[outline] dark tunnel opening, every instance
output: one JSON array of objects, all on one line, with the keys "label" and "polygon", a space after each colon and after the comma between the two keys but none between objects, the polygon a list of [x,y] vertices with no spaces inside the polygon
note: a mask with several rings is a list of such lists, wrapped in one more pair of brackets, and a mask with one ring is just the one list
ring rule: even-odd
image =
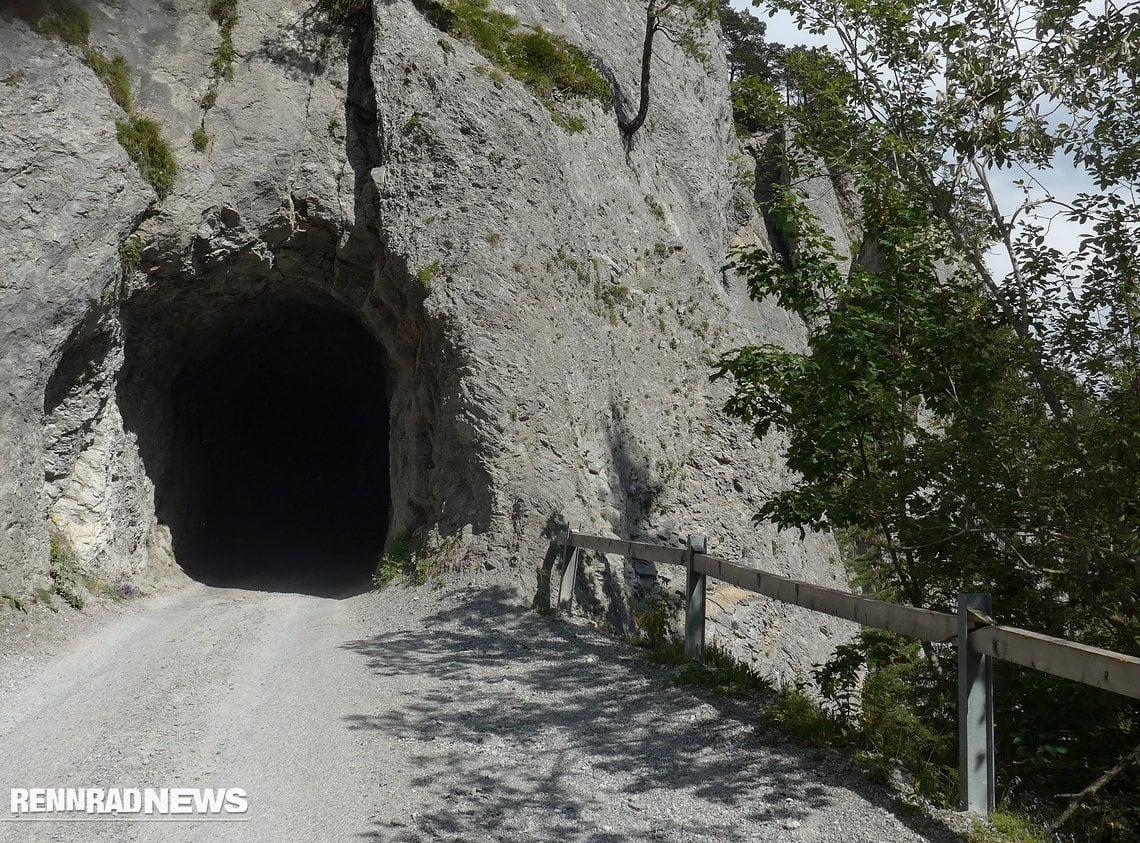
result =
[{"label": "dark tunnel opening", "polygon": [[[158,489],[159,517],[171,524],[177,560],[188,574],[211,585],[294,591],[341,596],[366,590],[383,547],[390,513],[388,399],[382,351],[374,339],[352,316],[318,307],[297,305],[277,308],[237,327],[208,354],[198,354],[171,382],[171,422],[167,485],[178,488]],[[175,502],[178,513],[162,512]]]}]

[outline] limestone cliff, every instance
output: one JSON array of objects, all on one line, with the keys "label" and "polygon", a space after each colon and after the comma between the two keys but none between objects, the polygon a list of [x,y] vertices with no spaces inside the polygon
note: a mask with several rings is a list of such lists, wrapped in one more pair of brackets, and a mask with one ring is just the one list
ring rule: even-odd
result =
[{"label": "limestone cliff", "polygon": [[[223,33],[201,0],[92,0],[90,44],[104,56],[123,55],[132,70],[135,109],[158,120],[180,166],[172,191],[160,200],[115,139],[125,115],[74,46],[35,33],[24,17],[0,18],[0,120],[0,587],[23,594],[45,578],[50,533],[73,547],[82,564],[107,579],[155,577],[205,551],[218,488],[199,464],[257,380],[287,377],[286,365],[309,366],[330,346],[357,349],[356,328],[376,347],[377,370],[366,376],[383,401],[370,434],[341,419],[363,464],[382,465],[386,488],[372,493],[364,480],[330,513],[389,543],[410,531],[456,539],[457,577],[479,570],[532,585],[551,539],[568,522],[597,532],[678,543],[689,533],[707,533],[714,552],[808,580],[839,583],[831,542],[752,525],[751,514],[784,476],[776,450],[719,414],[724,390],[708,381],[710,359],[743,342],[802,343],[800,327],[777,307],[750,303],[738,279],[721,271],[733,239],[753,232],[751,166],[733,134],[723,61],[697,64],[662,42],[649,121],[627,149],[611,106],[571,102],[572,124],[464,40],[442,33],[411,0],[376,0],[370,13],[348,26],[332,22],[307,0],[239,0],[230,70],[212,68]],[[519,0],[500,9],[575,45],[626,98],[635,95],[643,11],[634,0]],[[723,633],[780,671],[821,658],[831,632],[810,616],[725,591],[711,599]],[[257,424],[273,424],[285,468],[337,434],[323,413],[284,402]],[[621,592],[653,579],[652,568],[595,559],[581,598],[588,607],[627,624]],[[356,351],[327,360],[329,372],[354,372]]]}]

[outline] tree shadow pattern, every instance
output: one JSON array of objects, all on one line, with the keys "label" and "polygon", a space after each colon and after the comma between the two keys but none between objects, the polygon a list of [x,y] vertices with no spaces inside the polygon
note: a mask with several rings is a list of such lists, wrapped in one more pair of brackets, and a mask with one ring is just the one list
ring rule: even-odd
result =
[{"label": "tree shadow pattern", "polygon": [[[362,831],[361,838],[397,841],[456,840],[706,841],[751,840],[881,841],[885,839],[957,840],[928,821],[894,818],[890,794],[865,780],[839,757],[790,745],[760,726],[758,704],[679,687],[671,681],[672,670],[648,663],[631,646],[595,630],[520,610],[513,594],[491,588],[463,605],[438,611],[410,628],[342,645],[361,656],[380,684],[399,686],[402,695],[395,705],[345,718],[351,730],[378,730],[401,748],[376,784],[378,796],[393,793],[400,804],[386,801],[373,827]],[[901,835],[883,838],[882,828],[897,828]]]}]

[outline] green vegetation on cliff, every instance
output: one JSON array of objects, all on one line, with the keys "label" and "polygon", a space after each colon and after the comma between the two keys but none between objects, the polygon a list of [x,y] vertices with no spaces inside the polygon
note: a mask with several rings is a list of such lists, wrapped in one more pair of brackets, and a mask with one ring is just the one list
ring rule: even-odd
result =
[{"label": "green vegetation on cliff", "polygon": [[222,79],[233,80],[233,63],[236,56],[232,36],[239,19],[237,11],[238,0],[210,0],[208,11],[210,16],[219,27],[221,36],[211,63],[213,78],[210,88],[216,90],[217,83]]},{"label": "green vegetation on cliff", "polygon": [[645,21],[641,53],[638,109],[632,117],[619,116],[618,126],[623,136],[628,143],[646,121],[651,97],[652,62],[655,52],[654,43],[657,35],[661,34],[691,58],[706,62],[709,57],[703,42],[709,27],[717,18],[720,0],[645,0]]},{"label": "green vegetation on cliff", "polygon": [[112,98],[124,111],[130,113],[132,109],[130,67],[124,56],[118,54],[109,59],[99,52],[89,47],[84,52],[85,61],[92,69],[104,84]]},{"label": "green vegetation on cliff", "polygon": [[90,44],[90,15],[85,9],[71,2],[57,2],[31,21],[32,27],[42,36],[58,39],[80,49],[83,60],[95,73],[107,89],[112,99],[129,115],[126,121],[116,121],[117,138],[142,175],[162,199],[170,193],[177,173],[177,163],[172,151],[162,136],[160,127],[155,120],[134,112],[131,90],[131,69],[124,56],[118,54],[110,59]]},{"label": "green vegetation on cliff", "polygon": [[371,7],[371,0],[318,0],[317,6],[331,22],[340,25],[345,25],[350,23],[356,18],[368,12]]},{"label": "green vegetation on cliff", "polygon": [[77,555],[67,540],[60,534],[53,532],[50,538],[50,555],[49,574],[52,584],[52,591],[74,609],[82,609],[86,604],[80,592],[80,584],[82,573]]},{"label": "green vegetation on cliff", "polygon": [[222,80],[233,80],[233,67],[236,54],[233,42],[233,32],[239,20],[238,11],[238,0],[209,0],[208,13],[211,18],[219,27],[220,38],[210,65],[211,78],[207,89],[200,100],[199,105],[203,113],[201,122],[191,135],[191,144],[195,151],[204,152],[209,146],[209,136],[205,126],[206,114],[217,104],[218,90]]},{"label": "green vegetation on cliff", "polygon": [[608,104],[613,100],[610,85],[593,67],[587,55],[565,39],[541,29],[523,26],[514,17],[491,8],[486,0],[414,0],[417,9],[439,30],[457,39],[471,44],[499,68],[523,82],[548,109],[561,118],[560,124],[572,130],[585,128],[579,117],[561,114],[557,103],[567,97]]},{"label": "green vegetation on cliff", "polygon": [[154,188],[160,197],[165,197],[172,190],[177,169],[177,165],[171,150],[162,137],[160,125],[152,119],[138,114],[133,114],[126,120],[116,122],[117,138],[131,159],[137,164],[140,173]]}]

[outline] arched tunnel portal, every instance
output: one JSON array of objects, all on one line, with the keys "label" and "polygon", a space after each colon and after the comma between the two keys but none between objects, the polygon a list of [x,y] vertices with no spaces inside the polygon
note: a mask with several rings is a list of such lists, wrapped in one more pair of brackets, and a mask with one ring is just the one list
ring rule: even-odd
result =
[{"label": "arched tunnel portal", "polygon": [[217,308],[163,307],[143,301],[129,313],[120,398],[127,427],[134,430],[155,489],[156,517],[170,527],[176,559],[188,574],[208,584],[343,595],[366,589],[384,545],[391,509],[389,471],[389,381],[384,350],[356,316],[330,298],[251,296]]}]

